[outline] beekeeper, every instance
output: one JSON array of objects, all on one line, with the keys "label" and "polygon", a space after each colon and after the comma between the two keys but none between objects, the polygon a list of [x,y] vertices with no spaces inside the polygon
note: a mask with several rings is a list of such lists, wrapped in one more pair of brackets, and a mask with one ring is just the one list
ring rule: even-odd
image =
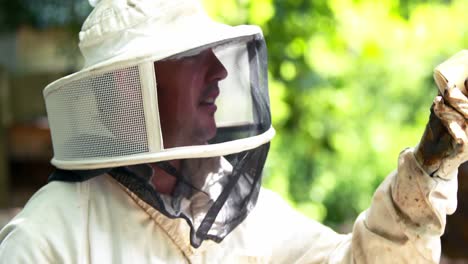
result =
[{"label": "beekeeper", "polygon": [[428,126],[419,147],[406,149],[400,155],[397,170],[388,176],[378,189],[369,208],[358,217],[351,234],[341,235],[297,213],[275,194],[261,187],[261,175],[274,130],[271,125],[267,80],[267,52],[261,29],[255,26],[230,26],[211,21],[196,0],[98,0],[94,9],[82,26],[79,45],[85,60],[85,67],[80,71],[51,83],[44,91],[54,150],[53,165],[57,167],[46,185],[34,195],[25,207],[0,233],[0,263],[261,263],[437,263],[440,256],[440,236],[444,230],[446,216],[456,209],[457,167],[467,159],[465,120],[468,114],[467,99],[463,93],[468,75],[466,52],[438,68],[436,79],[443,96],[436,97]]}]

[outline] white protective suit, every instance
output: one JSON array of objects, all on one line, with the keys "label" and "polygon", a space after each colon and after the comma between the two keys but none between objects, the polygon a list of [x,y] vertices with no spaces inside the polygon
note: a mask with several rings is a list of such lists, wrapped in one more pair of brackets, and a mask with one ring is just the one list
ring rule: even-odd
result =
[{"label": "white protective suit", "polygon": [[[72,170],[113,169],[97,176],[71,180],[65,177],[49,183],[35,194],[21,212],[0,231],[0,263],[301,263],[438,263],[440,256],[440,237],[445,229],[445,216],[456,209],[457,167],[467,159],[466,121],[468,109],[466,97],[459,92],[468,74],[467,57],[460,59],[464,67],[458,67],[458,61],[437,79],[444,98],[456,111],[445,105],[441,97],[436,98],[434,110],[456,143],[449,156],[436,159],[441,164],[426,163],[431,144],[423,144],[421,148],[404,150],[400,155],[397,170],[387,177],[375,193],[371,206],[357,218],[352,234],[342,235],[297,213],[275,194],[260,187],[261,174],[268,150],[268,143],[274,134],[270,117],[267,78],[266,49],[260,28],[253,26],[232,27],[211,21],[194,0],[102,0],[91,13],[80,32],[80,47],[87,63],[83,70],[53,82],[44,91],[54,150],[53,164],[74,177]],[[149,180],[158,178],[158,173],[151,171],[149,175],[133,173],[116,176],[115,171],[139,164],[158,165],[178,183],[170,195],[163,195]],[[196,109],[176,115],[167,110],[173,105],[186,106],[194,102],[173,101],[175,91],[182,86],[182,94],[194,93]],[[185,140],[194,134],[184,133],[199,125],[215,133],[194,143]],[[189,127],[172,127],[176,120],[191,122]],[[185,162],[177,168],[161,164],[181,160]],[[181,64],[183,69],[166,67]],[[166,91],[170,100],[162,100]]]},{"label": "white protective suit", "polygon": [[134,195],[108,175],[102,175],[80,183],[51,182],[44,187],[30,200],[25,208],[0,232],[0,263],[203,263],[438,263],[440,255],[440,238],[445,226],[445,215],[455,212],[457,181],[455,176],[449,181],[431,177],[424,173],[416,161],[410,148],[401,153],[397,170],[388,176],[375,193],[371,206],[357,218],[352,234],[341,235],[324,226],[297,213],[275,194],[268,190],[262,189],[257,205],[248,218],[219,244],[206,240],[199,249],[191,248],[189,240],[189,227],[183,219],[169,219]]}]

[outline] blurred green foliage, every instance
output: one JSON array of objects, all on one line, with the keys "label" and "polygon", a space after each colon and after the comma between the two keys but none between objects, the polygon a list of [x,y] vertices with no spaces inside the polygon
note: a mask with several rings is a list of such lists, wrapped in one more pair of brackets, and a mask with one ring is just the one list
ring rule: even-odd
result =
[{"label": "blurred green foliage", "polygon": [[79,30],[82,23],[92,9],[86,0],[13,0],[0,0],[0,32],[14,31],[19,27],[26,24],[41,29],[51,27],[66,27],[73,33],[77,33]]},{"label": "blurred green foliage", "polygon": [[232,24],[256,24],[262,27],[269,50],[270,89],[273,120],[277,133],[273,142],[265,173],[264,185],[278,192],[294,206],[309,216],[333,226],[352,222],[359,213],[369,206],[373,192],[384,178],[396,167],[399,152],[403,149],[417,144],[427,121],[430,105],[437,91],[432,79],[433,67],[468,45],[468,26],[466,22],[467,0],[444,1],[398,0],[369,1],[359,0],[223,0],[204,0],[209,13],[217,19]]}]

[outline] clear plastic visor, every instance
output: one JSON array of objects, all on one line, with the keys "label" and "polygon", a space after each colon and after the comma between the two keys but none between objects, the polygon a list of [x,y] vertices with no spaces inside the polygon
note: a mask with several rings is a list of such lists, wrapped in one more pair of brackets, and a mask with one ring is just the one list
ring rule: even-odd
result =
[{"label": "clear plastic visor", "polygon": [[262,37],[258,35],[234,40],[221,44],[205,46],[166,58],[154,63],[157,87],[158,108],[161,132],[164,149],[185,146],[190,146],[220,143],[254,136],[264,133],[270,128],[271,123],[268,97],[267,76],[267,61],[264,41]]}]

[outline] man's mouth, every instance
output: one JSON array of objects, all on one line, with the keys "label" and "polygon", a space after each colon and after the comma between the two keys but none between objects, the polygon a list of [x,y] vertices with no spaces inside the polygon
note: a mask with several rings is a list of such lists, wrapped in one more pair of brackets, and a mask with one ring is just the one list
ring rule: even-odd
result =
[{"label": "man's mouth", "polygon": [[207,89],[205,93],[202,95],[202,99],[199,101],[199,105],[202,109],[207,111],[213,114],[216,112],[217,108],[215,102],[220,93],[219,89],[217,85],[214,85]]},{"label": "man's mouth", "polygon": [[207,105],[214,104],[216,100],[216,99],[219,95],[220,92],[218,87],[217,85],[213,85],[206,90],[202,96],[202,100],[201,98],[200,103],[202,105]]},{"label": "man's mouth", "polygon": [[209,104],[214,104],[216,99],[217,98],[211,97],[207,98],[204,98],[206,99],[202,100],[200,104],[204,105]]}]

